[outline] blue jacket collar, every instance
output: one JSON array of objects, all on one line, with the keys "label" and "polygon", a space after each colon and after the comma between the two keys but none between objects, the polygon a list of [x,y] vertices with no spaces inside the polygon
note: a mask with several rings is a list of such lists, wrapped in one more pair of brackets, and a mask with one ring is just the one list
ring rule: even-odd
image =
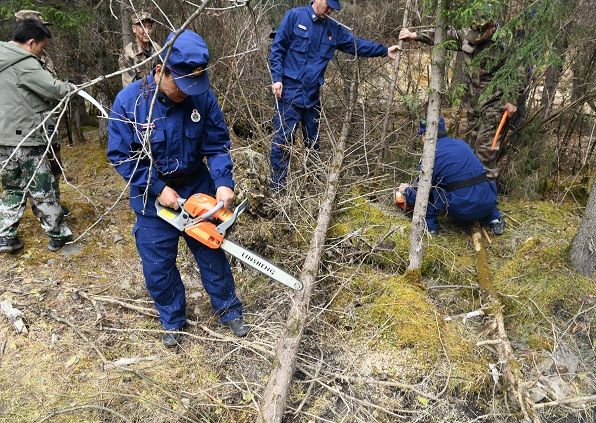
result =
[{"label": "blue jacket collar", "polygon": [[[182,103],[176,103],[171,101],[165,94],[158,90],[157,95],[157,102],[165,105],[170,107],[175,106]],[[147,76],[147,88],[148,93],[152,96],[157,89],[156,83],[157,83],[153,74]]]},{"label": "blue jacket collar", "polygon": [[312,4],[310,4],[307,8],[309,15],[314,23],[320,19],[313,9]]}]

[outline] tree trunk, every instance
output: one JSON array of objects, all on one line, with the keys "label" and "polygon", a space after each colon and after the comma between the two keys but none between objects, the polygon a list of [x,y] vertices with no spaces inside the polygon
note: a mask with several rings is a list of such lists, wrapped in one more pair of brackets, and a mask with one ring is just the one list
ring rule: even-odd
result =
[{"label": "tree trunk", "polygon": [[[108,120],[100,116],[98,126],[98,136],[99,144],[103,147],[107,147],[108,135]],[[111,102],[109,97],[104,90],[98,91],[97,99],[107,111],[111,109]]]},{"label": "tree trunk", "polygon": [[589,277],[594,276],[596,269],[596,180],[593,184],[591,192],[580,228],[572,243],[572,247],[570,253],[572,263],[575,270]]},{"label": "tree trunk", "polygon": [[408,271],[418,271],[421,267],[423,256],[423,239],[426,229],[426,223],[425,219],[430,191],[435,157],[436,143],[438,132],[438,120],[440,113],[441,92],[443,84],[444,63],[446,55],[444,47],[440,46],[444,41],[446,33],[443,12],[443,1],[439,0],[437,4],[435,37],[431,60],[430,87],[427,115],[428,126],[425,136],[421,167],[413,216]]},{"label": "tree trunk", "polygon": [[[393,63],[393,73],[386,101],[386,108],[380,141],[379,160],[381,160],[384,156],[384,152],[386,145],[386,138],[389,125],[393,110],[393,102],[397,83],[399,66],[400,66],[401,56],[401,52],[403,41],[399,39],[398,43],[399,49],[396,58]],[[411,0],[407,0],[402,21],[402,28],[409,28],[409,11],[411,7]]]},{"label": "tree trunk", "polygon": [[298,350],[302,336],[308,312],[308,308],[313,286],[319,270],[319,265],[322,253],[339,183],[339,178],[345,154],[346,141],[351,127],[352,116],[357,94],[356,78],[352,78],[349,88],[349,102],[338,144],[334,152],[326,188],[314,232],[300,278],[304,286],[303,290],[296,292],[292,299],[292,305],[281,337],[278,342],[273,368],[260,405],[261,413],[261,423],[280,423],[284,413],[290,385],[295,370]]},{"label": "tree trunk", "polygon": [[125,2],[124,1],[120,3],[120,14],[122,37],[122,47],[124,47],[132,41],[132,26],[130,22],[130,14]]},{"label": "tree trunk", "polygon": [[[558,86],[563,70],[563,63],[559,63],[557,64],[551,65],[546,69],[544,86],[541,101],[541,105],[544,109],[544,116],[547,116],[553,104]],[[554,53],[564,61],[564,54],[568,45],[567,31],[565,29],[564,32],[557,41],[554,47]]]}]

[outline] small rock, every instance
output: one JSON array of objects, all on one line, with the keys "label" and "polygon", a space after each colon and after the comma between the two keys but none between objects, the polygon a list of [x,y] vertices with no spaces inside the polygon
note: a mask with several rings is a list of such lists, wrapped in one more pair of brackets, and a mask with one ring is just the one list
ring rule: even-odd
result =
[{"label": "small rock", "polygon": [[50,259],[47,261],[47,265],[52,266],[56,264],[56,259],[52,259],[54,258]]},{"label": "small rock", "polygon": [[541,387],[537,386],[530,389],[529,392],[530,396],[530,400],[534,403],[541,401],[546,398],[547,394],[547,392]]},{"label": "small rock", "polygon": [[60,254],[64,256],[72,256],[77,255],[81,253],[83,249],[83,247],[81,243],[77,243],[73,244],[69,244],[65,245],[60,251]]},{"label": "small rock", "polygon": [[572,390],[570,384],[563,379],[559,376],[551,376],[546,378],[541,379],[542,383],[550,388],[555,396],[555,400],[561,400],[567,398],[570,394]]},{"label": "small rock", "polygon": [[544,357],[543,359],[538,362],[536,366],[536,370],[541,374],[546,374],[550,373],[551,368],[554,364],[554,360],[550,357]]},{"label": "small rock", "polygon": [[579,365],[579,359],[575,355],[568,351],[561,350],[557,350],[553,356],[554,362],[557,368],[560,373],[565,373],[572,376],[576,373]]},{"label": "small rock", "polygon": [[118,243],[122,241],[124,239],[120,234],[116,234],[113,239],[114,244],[115,243]]}]

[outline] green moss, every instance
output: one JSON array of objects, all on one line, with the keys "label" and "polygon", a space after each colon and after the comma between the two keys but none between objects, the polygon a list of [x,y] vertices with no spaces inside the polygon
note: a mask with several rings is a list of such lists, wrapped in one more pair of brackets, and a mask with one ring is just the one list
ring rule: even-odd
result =
[{"label": "green moss", "polygon": [[572,271],[567,263],[568,251],[568,242],[558,242],[549,246],[539,238],[531,238],[522,244],[514,256],[495,273],[495,286],[502,296],[506,314],[516,318],[509,320],[509,324],[520,338],[529,340],[531,335],[536,332],[536,326],[549,328],[550,324],[546,319],[569,318],[579,309],[581,303],[594,291],[593,281]]},{"label": "green moss", "polygon": [[390,268],[396,271],[404,270],[409,251],[409,234],[410,222],[396,211],[393,213],[383,210],[380,205],[370,202],[363,198],[356,198],[348,209],[340,213],[334,220],[328,231],[328,238],[346,238],[344,242],[365,257],[366,263],[383,268]]},{"label": "green moss", "polygon": [[452,388],[459,387],[476,391],[481,389],[486,372],[487,360],[476,348],[465,328],[458,322],[443,323],[443,316],[436,308],[419,284],[420,271],[406,272],[402,275],[386,275],[368,270],[337,296],[331,308],[342,311],[328,321],[339,329],[353,328],[355,339],[367,340],[373,350],[382,351],[408,350],[410,355],[416,357],[416,362],[422,372],[430,371],[437,361],[444,361],[444,354],[448,355],[453,368],[453,377],[450,382]]}]

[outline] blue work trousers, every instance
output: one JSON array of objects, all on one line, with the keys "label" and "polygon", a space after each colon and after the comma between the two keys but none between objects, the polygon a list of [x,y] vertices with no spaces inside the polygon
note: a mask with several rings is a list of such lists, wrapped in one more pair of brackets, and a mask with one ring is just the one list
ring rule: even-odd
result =
[{"label": "blue work trousers", "polygon": [[[433,188],[431,191],[426,216],[426,223],[429,231],[439,230],[438,218],[439,214],[445,213],[454,220],[457,224],[465,224],[478,220],[482,225],[487,225],[493,220],[501,218],[501,214],[496,205],[496,201],[477,201],[471,204],[466,196],[462,198],[456,190],[450,193],[440,188]],[[411,188],[406,190],[407,196],[407,202],[415,203],[417,191]],[[493,181],[487,183],[489,183],[494,191],[493,199],[496,195],[496,186]]]},{"label": "blue work trousers", "polygon": [[241,316],[242,312],[242,304],[236,295],[234,281],[230,266],[223,250],[209,248],[183,233],[158,217],[150,218],[138,216],[134,228],[137,248],[142,261],[143,271],[148,292],[154,301],[159,314],[160,321],[164,328],[170,330],[180,329],[186,323],[185,306],[185,288],[176,265],[179,237],[183,236],[199,267],[202,283],[210,298],[213,309],[223,323]]},{"label": "blue work trousers", "polygon": [[307,108],[299,107],[280,100],[278,103],[278,107],[273,118],[273,123],[275,131],[272,143],[271,154],[272,189],[284,189],[286,185],[286,180],[289,163],[289,148],[293,144],[295,133],[299,124],[302,124],[303,139],[305,148],[311,148],[318,151],[320,147],[319,140],[320,104]]}]

